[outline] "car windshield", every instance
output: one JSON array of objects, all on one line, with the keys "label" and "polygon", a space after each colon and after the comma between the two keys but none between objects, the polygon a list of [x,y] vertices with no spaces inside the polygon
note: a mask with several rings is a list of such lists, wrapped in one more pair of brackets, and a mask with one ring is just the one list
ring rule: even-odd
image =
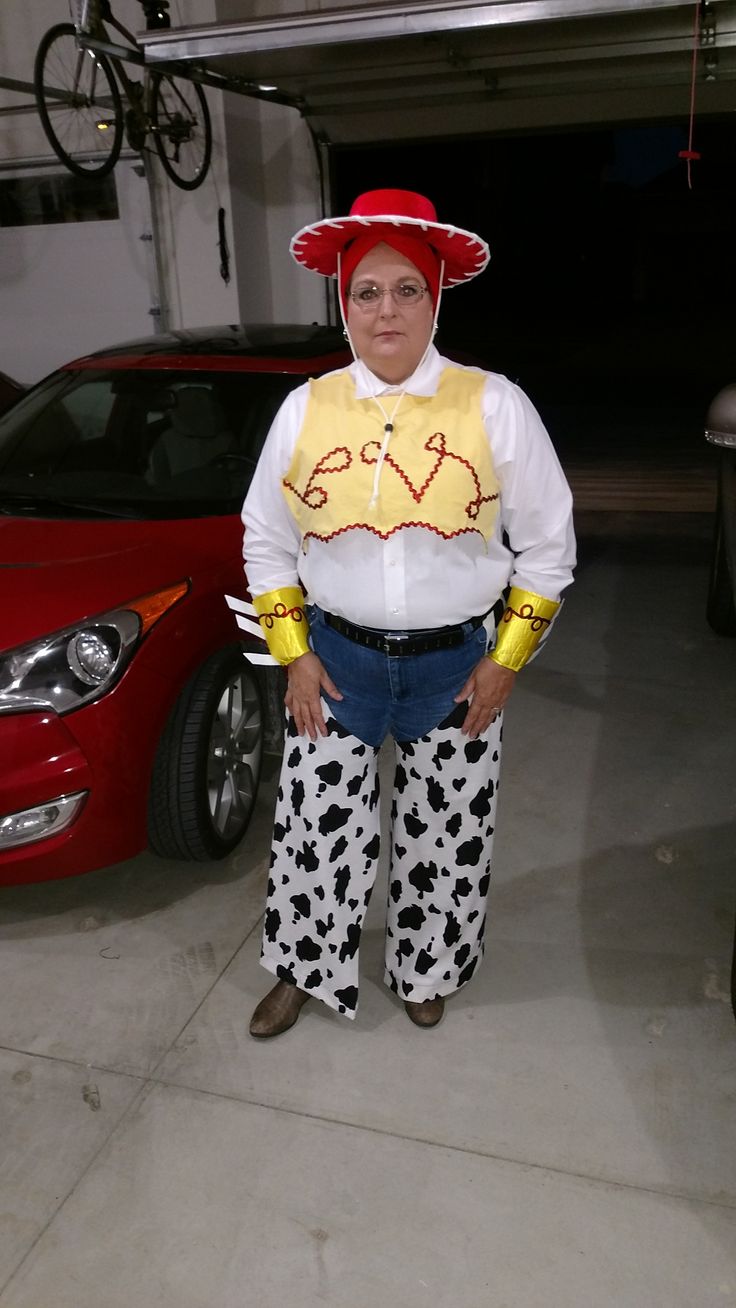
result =
[{"label": "car windshield", "polygon": [[0,512],[42,516],[176,518],[238,513],[272,418],[286,394],[305,379],[299,375],[242,371],[124,369],[99,367],[55,373],[0,418]]}]

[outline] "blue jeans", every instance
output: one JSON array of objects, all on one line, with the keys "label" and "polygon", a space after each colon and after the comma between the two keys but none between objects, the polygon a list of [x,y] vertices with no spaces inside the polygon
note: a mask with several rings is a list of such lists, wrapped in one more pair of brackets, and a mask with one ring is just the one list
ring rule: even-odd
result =
[{"label": "blue jeans", "polygon": [[484,627],[474,629],[469,622],[463,626],[464,640],[461,645],[444,650],[405,656],[391,656],[363,647],[325,624],[322,609],[308,605],[307,614],[310,624],[310,644],[344,698],[340,701],[322,692],[335,718],[348,731],[370,746],[378,747],[389,733],[398,741],[415,741],[438,726],[459,707],[454,700],[472,671],[486,652],[488,637]]}]

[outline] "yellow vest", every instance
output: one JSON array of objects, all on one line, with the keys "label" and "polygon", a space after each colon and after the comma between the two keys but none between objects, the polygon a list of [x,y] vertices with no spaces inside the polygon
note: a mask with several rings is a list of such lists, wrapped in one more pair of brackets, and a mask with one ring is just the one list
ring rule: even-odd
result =
[{"label": "yellow vest", "polygon": [[[383,439],[385,419],[373,398],[358,399],[348,371],[311,381],[305,418],[282,488],[302,535],[326,541],[346,531],[363,527],[384,539],[403,527],[421,526],[446,539],[476,531],[487,541],[492,535],[499,502],[499,489],[481,409],[484,375],[447,366],[434,396],[403,396],[396,412],[396,419],[381,472],[377,502],[371,507],[375,467]],[[389,417],[397,398],[389,395],[382,401]]]}]

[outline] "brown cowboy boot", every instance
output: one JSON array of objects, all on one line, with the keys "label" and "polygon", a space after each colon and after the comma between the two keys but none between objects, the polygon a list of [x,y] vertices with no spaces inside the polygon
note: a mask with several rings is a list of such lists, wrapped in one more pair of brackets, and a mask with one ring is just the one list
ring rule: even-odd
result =
[{"label": "brown cowboy boot", "polygon": [[404,1007],[411,1021],[416,1025],[423,1028],[430,1028],[435,1026],[441,1021],[444,1011],[445,1000],[441,995],[433,999],[419,1002],[404,1001]]},{"label": "brown cowboy boot", "polygon": [[260,1002],[254,1011],[249,1028],[251,1036],[263,1039],[272,1037],[285,1032],[295,1024],[302,1007],[311,996],[293,984],[283,981],[279,981]]}]

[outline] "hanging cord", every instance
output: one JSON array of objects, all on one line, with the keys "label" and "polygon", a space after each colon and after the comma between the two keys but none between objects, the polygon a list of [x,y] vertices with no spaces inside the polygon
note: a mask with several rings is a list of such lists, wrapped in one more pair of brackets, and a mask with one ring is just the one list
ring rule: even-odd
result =
[{"label": "hanging cord", "polygon": [[230,253],[227,240],[226,225],[226,212],[224,207],[220,206],[218,209],[217,219],[218,229],[218,247],[220,255],[220,275],[226,286],[230,281]]},{"label": "hanging cord", "polygon": [[[394,427],[394,420],[406,391],[403,387],[389,416],[377,394],[372,390],[370,397],[377,404],[384,419],[384,434],[374,471],[373,486],[368,508],[374,508],[377,503],[381,473]],[[437,327],[445,264],[443,259],[440,266],[437,300],[434,311],[432,330],[423,354],[414,371],[418,371],[425,361],[432,346]],[[342,296],[339,291],[341,280],[341,254],[338,249],[337,263],[338,301],[344,328],[344,334],[356,363],[361,364],[349,330]]]},{"label": "hanging cord", "polygon": [[691,69],[691,81],[689,119],[689,136],[687,149],[679,151],[678,158],[686,159],[688,188],[692,191],[692,161],[700,160],[701,156],[693,147],[696,87],[701,15],[704,0],[696,0],[693,36],[693,45]]},{"label": "hanging cord", "polygon": [[384,431],[384,436],[376,463],[374,473],[372,492],[369,502],[369,508],[374,508],[378,499],[380,476],[387,452],[390,439],[394,429],[393,421],[405,393],[404,389],[399,394],[390,416],[386,412],[378,396],[374,394],[372,397],[379,408],[385,420]]}]

